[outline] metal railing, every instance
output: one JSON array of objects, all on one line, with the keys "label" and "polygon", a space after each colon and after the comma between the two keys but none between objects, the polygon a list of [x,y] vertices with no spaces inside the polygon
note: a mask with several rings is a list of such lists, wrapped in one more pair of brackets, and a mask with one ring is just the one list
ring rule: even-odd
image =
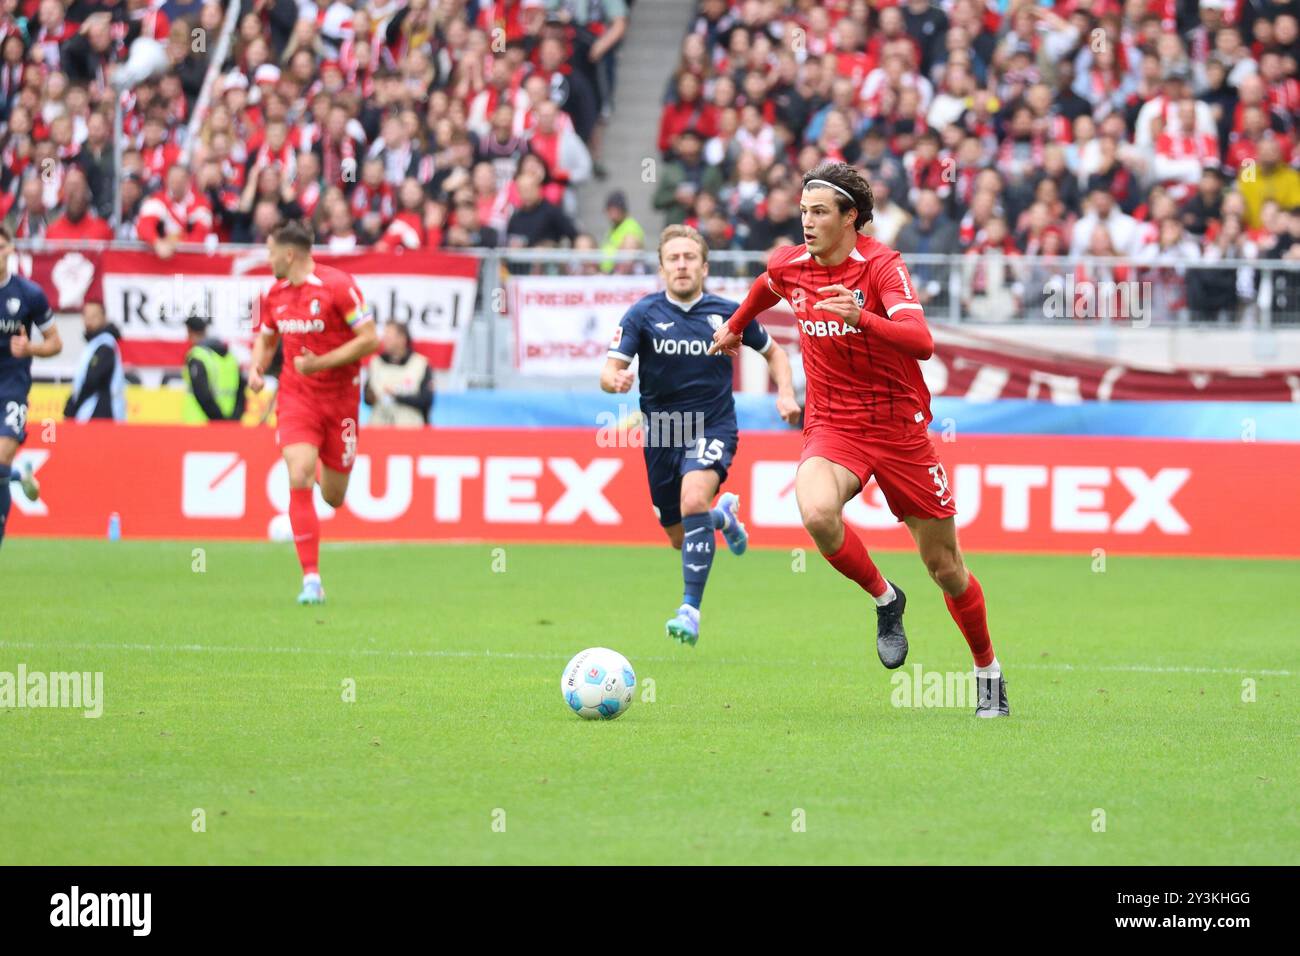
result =
[{"label": "metal railing", "polygon": [[[1267,333],[1274,329],[1300,329],[1300,260],[1256,259],[1158,261],[1136,257],[1055,257],[906,254],[902,256],[930,323],[970,326],[1054,325],[1061,327],[1169,328],[1212,328]],[[479,259],[479,288],[473,317],[449,384],[485,387],[523,383],[514,373],[514,318],[507,311],[509,281],[518,276],[561,276],[656,275],[658,266],[655,252],[606,252],[551,248],[453,250]],[[714,280],[756,277],[764,270],[767,254],[715,250],[709,254],[709,274]],[[18,241],[18,251],[104,250],[106,243]],[[217,251],[200,244],[181,244],[177,251],[204,254],[260,251],[260,246],[224,244]],[[147,243],[113,242],[112,249],[147,250]]]}]

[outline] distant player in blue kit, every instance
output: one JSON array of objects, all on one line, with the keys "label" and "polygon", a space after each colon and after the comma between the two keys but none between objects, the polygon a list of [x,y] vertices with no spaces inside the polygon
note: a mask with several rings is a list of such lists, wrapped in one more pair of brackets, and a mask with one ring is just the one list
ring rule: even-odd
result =
[{"label": "distant player in blue kit", "polygon": [[[660,274],[667,289],[647,296],[630,308],[616,329],[600,381],[604,392],[627,393],[635,378],[628,365],[639,356],[641,381],[640,401],[645,455],[652,504],[674,548],[681,550],[684,591],[681,605],[665,627],[673,640],[694,645],[699,635],[701,600],[713,559],[716,530],[721,530],[733,555],[743,554],[749,538],[739,518],[739,496],[727,492],[711,507],[737,450],[738,432],[732,388],[733,362],[706,354],[715,331],[739,308],[735,302],[702,291],[708,271],[708,246],[695,228],[676,225],[665,228],[659,242]],[[741,342],[764,356],[778,390],[777,409],[784,420],[793,425],[801,413],[794,394],[788,357],[760,325],[749,325]]]},{"label": "distant player in blue kit", "polygon": [[[11,503],[11,481],[19,482],[26,497],[34,501],[39,497],[39,486],[29,463],[20,475],[12,467],[18,448],[25,439],[32,356],[49,357],[59,354],[62,344],[46,295],[37,284],[22,276],[10,273],[9,264],[13,249],[12,232],[0,225],[0,545],[2,545]],[[42,333],[38,344],[30,341],[33,326]]]}]

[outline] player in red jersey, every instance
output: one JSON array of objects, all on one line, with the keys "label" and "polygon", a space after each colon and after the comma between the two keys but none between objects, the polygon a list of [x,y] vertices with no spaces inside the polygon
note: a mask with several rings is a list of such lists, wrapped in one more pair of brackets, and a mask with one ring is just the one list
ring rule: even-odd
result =
[{"label": "player in red jersey", "polygon": [[249,384],[254,393],[262,390],[264,372],[281,338],[284,344],[284,363],[277,400],[277,440],[288,468],[290,484],[290,521],[304,578],[299,604],[319,604],[325,600],[318,567],[320,526],[312,495],[319,461],[321,497],[335,509],[343,504],[356,451],[357,418],[360,396],[360,360],[379,349],[375,323],[353,278],[339,269],[314,263],[311,255],[312,235],[304,225],[292,221],[274,230],[267,242],[272,271],[277,281],[260,299]]},{"label": "player in red jersey", "polygon": [[738,311],[714,335],[713,353],[734,354],[747,323],[783,298],[791,304],[797,320],[806,379],[804,442],[795,488],[803,524],[829,563],[872,595],[877,606],[877,652],[887,669],[902,666],[908,647],[902,619],[907,600],[900,588],[883,578],[856,532],[842,521],[842,507],[862,490],[873,473],[891,512],[908,526],[930,575],[943,591],[948,609],[972,651],[977,681],[977,716],[992,717],[1008,715],[1004,678],[990,642],[982,588],[966,567],[957,541],[954,504],[947,477],[928,432],[930,397],[918,363],[932,355],[933,342],[907,269],[898,253],[857,231],[872,219],[873,199],[869,185],[847,164],[826,162],[805,175],[800,206],[806,244],[775,250]]}]

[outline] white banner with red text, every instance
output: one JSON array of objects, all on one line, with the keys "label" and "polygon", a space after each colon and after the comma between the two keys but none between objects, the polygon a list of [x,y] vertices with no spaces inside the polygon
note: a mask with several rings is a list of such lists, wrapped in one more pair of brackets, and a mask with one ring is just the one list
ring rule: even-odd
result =
[{"label": "white banner with red text", "polygon": [[[510,278],[508,299],[516,330],[516,367],[525,374],[541,376],[598,376],[606,358],[614,332],[626,312],[642,298],[659,290],[662,285],[654,275],[604,275],[596,276],[523,276]],[[733,300],[745,298],[751,279],[710,278],[705,286],[709,292]],[[792,315],[788,327],[793,332]]]}]

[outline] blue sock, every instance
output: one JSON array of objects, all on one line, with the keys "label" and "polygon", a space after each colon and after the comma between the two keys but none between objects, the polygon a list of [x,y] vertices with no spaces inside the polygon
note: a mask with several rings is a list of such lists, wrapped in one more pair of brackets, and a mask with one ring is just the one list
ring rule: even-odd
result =
[{"label": "blue sock", "polygon": [[699,608],[713,559],[715,539],[714,520],[709,512],[683,516],[683,533],[682,562],[684,585],[683,603]]},{"label": "blue sock", "polygon": [[714,508],[708,513],[712,521],[713,528],[719,530],[725,528],[727,524],[727,517],[724,511],[720,508]]},{"label": "blue sock", "polygon": [[10,466],[0,464],[0,543],[3,542],[5,527],[11,504],[11,494],[10,487],[11,471]]}]

